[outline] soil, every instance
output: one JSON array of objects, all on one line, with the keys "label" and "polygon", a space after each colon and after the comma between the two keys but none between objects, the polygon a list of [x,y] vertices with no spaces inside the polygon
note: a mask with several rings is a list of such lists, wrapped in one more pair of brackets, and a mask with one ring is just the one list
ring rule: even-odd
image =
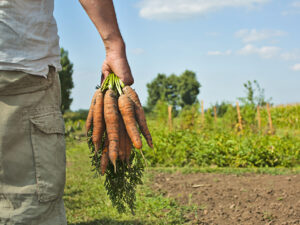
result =
[{"label": "soil", "polygon": [[300,174],[294,175],[278,175],[252,174],[234,175],[205,173],[189,174],[184,174],[177,172],[172,174],[164,173],[157,173],[154,179],[153,188],[168,197],[174,198],[181,205],[197,206],[185,216],[187,224],[224,225],[233,225],[237,224],[242,225],[268,225],[291,225],[300,224]]}]

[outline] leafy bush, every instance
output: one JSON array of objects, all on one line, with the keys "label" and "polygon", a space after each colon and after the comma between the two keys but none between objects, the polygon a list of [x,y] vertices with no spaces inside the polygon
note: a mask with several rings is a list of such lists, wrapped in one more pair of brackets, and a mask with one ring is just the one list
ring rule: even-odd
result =
[{"label": "leafy bush", "polygon": [[248,133],[243,135],[239,135],[233,132],[225,132],[221,130],[198,132],[190,130],[179,130],[171,132],[157,129],[152,131],[155,146],[153,150],[146,147],[145,154],[146,158],[152,166],[205,166],[232,167],[290,167],[299,165],[300,159],[300,139],[295,137],[287,136],[282,137],[262,135],[252,133]]},{"label": "leafy bush", "polygon": [[199,126],[200,124],[200,114],[199,110],[200,106],[199,103],[197,103],[195,104],[190,106],[190,105],[184,107],[181,111],[179,115],[180,123],[181,123],[180,126],[182,129],[191,129]]},{"label": "leafy bush", "polygon": [[82,110],[73,111],[75,112],[69,111],[67,111],[64,113],[64,117],[65,121],[69,121],[69,120],[73,121],[82,120],[86,120],[88,114],[88,110],[86,110],[80,109]]}]

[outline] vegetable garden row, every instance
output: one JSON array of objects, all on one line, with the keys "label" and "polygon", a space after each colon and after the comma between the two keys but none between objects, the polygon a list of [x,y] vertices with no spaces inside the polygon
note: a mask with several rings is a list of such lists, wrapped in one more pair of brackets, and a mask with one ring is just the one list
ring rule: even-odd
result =
[{"label": "vegetable garden row", "polygon": [[[187,109],[182,110],[173,120],[173,128],[171,131],[168,126],[168,106],[162,103],[156,109],[155,114],[149,115],[148,124],[153,137],[154,149],[149,148],[146,143],[143,143],[143,149],[148,165],[155,166],[215,166],[222,167],[226,166],[235,167],[291,167],[299,165],[300,161],[300,105],[292,105],[276,107],[271,107],[271,114],[274,128],[276,132],[272,134],[269,133],[267,109],[261,108],[261,131],[257,126],[257,112],[256,107],[248,106],[241,107],[241,112],[243,127],[243,132],[239,132],[237,112],[235,108],[228,106],[226,113],[215,122],[212,110],[208,109],[205,113],[205,123],[203,123],[201,113],[199,106],[195,105]],[[77,121],[67,120],[66,125],[66,133],[75,138],[84,134],[84,121],[76,120]]]}]

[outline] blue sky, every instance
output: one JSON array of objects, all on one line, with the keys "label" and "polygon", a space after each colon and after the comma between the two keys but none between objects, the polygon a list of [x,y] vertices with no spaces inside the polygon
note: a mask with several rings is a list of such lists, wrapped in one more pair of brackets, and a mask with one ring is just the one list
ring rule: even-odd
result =
[{"label": "blue sky", "polygon": [[[256,79],[264,89],[267,97],[272,97],[275,104],[279,104],[300,102],[300,0],[164,0],[115,0],[114,2],[121,31],[127,47],[128,58],[135,80],[134,87],[140,95],[141,100],[145,105],[147,97],[146,83],[150,82],[159,73],[172,74],[180,74],[187,69],[194,71],[201,85],[199,100],[204,100],[206,106],[225,100],[235,102],[238,97],[244,96],[243,82]],[[55,0],[55,16],[58,26],[61,46],[68,50],[70,59],[74,64],[74,72],[73,76],[75,87],[72,92],[73,102],[71,108],[75,110],[82,108],[88,108],[96,85],[100,79],[101,66],[105,56],[104,48],[100,37],[84,11],[78,1],[67,1]]]}]

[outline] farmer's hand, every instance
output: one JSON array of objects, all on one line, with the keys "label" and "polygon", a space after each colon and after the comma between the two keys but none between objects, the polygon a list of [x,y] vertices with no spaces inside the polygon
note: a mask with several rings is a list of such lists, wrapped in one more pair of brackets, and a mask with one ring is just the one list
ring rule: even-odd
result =
[{"label": "farmer's hand", "polygon": [[103,73],[102,82],[109,74],[110,73],[114,73],[122,80],[125,85],[132,85],[134,81],[134,80],[127,60],[124,43],[120,45],[116,43],[114,47],[112,43],[112,47],[106,48],[106,58],[103,64],[102,69],[102,75]]},{"label": "farmer's hand", "polygon": [[105,46],[106,50],[106,58],[103,65],[102,70],[102,80],[107,77],[109,73],[113,72],[123,81],[125,85],[130,85],[134,82],[129,65],[127,59],[125,49],[125,45],[120,32],[118,25],[112,0],[99,0],[95,1],[87,0],[80,0],[80,2],[91,19],[95,25],[97,29],[100,34]]}]

